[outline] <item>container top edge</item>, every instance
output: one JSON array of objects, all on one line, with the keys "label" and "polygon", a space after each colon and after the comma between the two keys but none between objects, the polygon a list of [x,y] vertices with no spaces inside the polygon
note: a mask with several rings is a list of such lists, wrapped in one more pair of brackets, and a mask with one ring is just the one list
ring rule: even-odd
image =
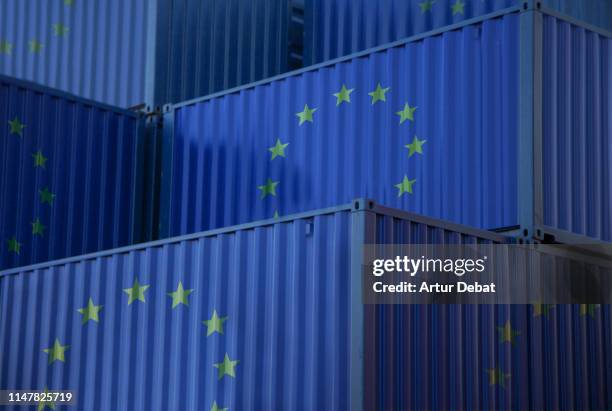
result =
[{"label": "container top edge", "polygon": [[503,243],[507,242],[511,238],[506,235],[492,231],[477,228],[430,217],[398,209],[392,208],[377,204],[374,204],[371,208],[371,210],[378,214],[386,215],[395,217],[416,222],[417,223],[424,224],[455,232],[469,235],[496,242]]},{"label": "container top edge", "polygon": [[349,211],[353,210],[353,203],[338,206],[315,210],[307,212],[298,213],[286,216],[226,227],[195,233],[131,245],[87,254],[69,257],[51,261],[25,266],[8,269],[0,272],[0,279],[5,276],[58,266],[76,262],[95,259],[117,254],[123,254],[144,249],[210,237],[241,231],[250,230],[286,222],[306,219],[327,214],[332,214],[343,211]]},{"label": "container top edge", "polygon": [[45,86],[37,83],[0,74],[0,83],[6,83],[14,86],[31,90],[40,93],[75,102],[81,104],[127,116],[137,119],[140,117],[140,113],[123,108],[117,107],[104,103],[82,97],[57,89]]},{"label": "container top edge", "polygon": [[205,96],[199,97],[182,102],[168,105],[168,111],[171,111],[228,95],[234,94],[244,90],[253,88],[321,69],[334,66],[338,64],[394,48],[403,46],[407,44],[423,40],[427,38],[438,36],[445,33],[458,30],[466,27],[478,24],[507,15],[517,13],[523,10],[521,6],[517,5],[479,16],[457,23],[449,25],[378,46],[344,56],[321,63],[288,72],[275,76],[229,89],[218,92]]},{"label": "container top edge", "polygon": [[609,39],[612,38],[612,32],[606,29],[583,21],[574,17],[567,15],[549,7],[545,5],[542,5],[539,10],[541,12],[545,15],[551,16],[564,21],[568,23],[600,35]]}]

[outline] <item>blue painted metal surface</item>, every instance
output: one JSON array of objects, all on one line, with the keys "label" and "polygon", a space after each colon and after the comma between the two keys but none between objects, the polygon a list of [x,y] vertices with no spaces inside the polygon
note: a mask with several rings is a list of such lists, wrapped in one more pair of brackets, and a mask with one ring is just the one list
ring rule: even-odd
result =
[{"label": "blue painted metal surface", "polygon": [[263,79],[287,71],[288,51],[289,2],[285,0],[238,0],[216,1],[186,0],[174,1],[160,0],[158,10],[155,68],[155,84],[151,91],[155,94],[147,100],[160,104],[187,100]]},{"label": "blue painted metal surface", "polygon": [[135,113],[116,109],[66,95],[28,83],[0,76],[0,269],[30,264],[129,244],[140,239],[139,234],[142,229],[134,210],[143,208],[137,194],[143,166],[138,165],[140,160],[142,119]]},{"label": "blue painted metal surface", "polygon": [[[162,205],[162,236],[177,235],[272,217],[276,211],[282,215],[329,206],[365,195],[382,204],[482,228],[511,226],[517,223],[516,166],[518,91],[518,14],[510,14],[421,40],[412,41],[236,90],[176,106],[165,118],[173,125],[164,154]],[[303,111],[306,104],[315,109],[312,121],[301,123],[296,113]],[[338,104],[336,95],[343,85],[353,90],[349,101]],[[386,89],[385,100],[374,103],[371,94],[379,84]],[[415,136],[425,141],[420,154],[415,146],[412,155],[406,145],[413,143]],[[284,156],[270,152],[277,140],[286,145]],[[279,184],[263,198],[263,190],[268,178]],[[405,178],[416,183],[405,191],[396,188]],[[407,106],[414,111],[403,118],[396,113]]]},{"label": "blue painted metal surface", "polygon": [[[347,207],[340,211],[271,223],[178,239],[74,260],[70,263],[50,264],[31,270],[0,276],[0,381],[2,387],[69,388],[78,391],[78,410],[209,410],[215,401],[218,406],[244,410],[283,409],[348,409],[350,365],[348,346],[350,342],[350,294],[346,288],[350,281],[351,212]],[[70,345],[64,360],[49,364],[48,357],[42,350],[53,344],[56,338],[64,345]],[[90,298],[101,308],[98,322],[81,323],[83,316],[76,310],[86,306]],[[226,353],[237,362],[234,376],[219,377],[214,364],[222,362]],[[192,292],[188,297],[188,306],[181,304],[174,308],[168,293],[177,289],[179,282]],[[131,303],[124,289],[131,287],[136,279],[148,288],[144,293],[144,300]],[[203,321],[212,318],[215,311],[223,318],[223,333],[208,333]]]},{"label": "blue painted metal surface", "polygon": [[543,148],[542,159],[544,198],[543,207],[544,225],[608,241],[612,239],[612,39],[550,16],[545,16],[543,24],[544,43],[543,114]]},{"label": "blue painted metal surface", "polygon": [[[383,0],[376,1],[361,0],[305,0],[305,13],[304,60],[306,64],[314,64],[422,33],[505,9],[522,7],[527,1],[519,0]],[[546,0],[541,2],[543,6],[553,9],[603,28],[612,29],[612,4],[606,0]]]},{"label": "blue painted metal surface", "polygon": [[[545,410],[598,410],[612,408],[612,397],[609,388],[612,383],[612,311],[610,306],[558,305],[541,307],[533,305],[387,305],[383,306],[366,306],[364,322],[370,331],[365,334],[366,379],[364,385],[367,394],[364,409],[398,410],[411,409],[444,410]],[[416,224],[408,219],[378,213],[376,217],[376,244],[434,243],[453,244],[490,243],[493,239],[441,228],[433,224]],[[499,330],[509,321],[512,329],[517,333],[513,343],[502,342]],[[503,383],[490,384],[489,372],[498,368],[504,375]]]},{"label": "blue painted metal surface", "polygon": [[142,104],[157,105],[193,98],[281,73],[287,70],[289,6],[286,0],[229,1],[169,0],[3,0],[0,4],[0,73],[52,87],[80,96],[120,107],[130,107]]},{"label": "blue painted metal surface", "polygon": [[87,98],[122,107],[127,107],[143,103],[145,95],[145,80],[144,71],[146,59],[148,0],[93,0],[4,0],[0,5],[0,43],[5,42],[11,46],[9,52],[0,53],[0,73],[45,85]]},{"label": "blue painted metal surface", "polygon": [[[359,202],[352,205],[166,240],[0,273],[0,388],[76,389],[79,410],[115,410],[209,409],[214,402],[230,409],[354,410],[389,409],[471,410],[542,409],[609,409],[612,398],[607,388],[612,380],[612,317],[608,306],[583,311],[577,306],[555,306],[542,315],[529,306],[364,306],[360,302],[362,244],[430,243],[435,244],[498,243],[505,237]],[[237,362],[234,377],[219,378],[215,365],[227,355]],[[57,338],[66,349],[64,360],[50,363],[46,350]],[[210,333],[204,323],[215,313],[224,318],[223,333]],[[509,319],[516,334],[513,344],[500,342],[499,330]],[[78,309],[86,307],[91,297],[93,306],[101,306],[96,319],[85,322]],[[174,306],[171,294],[180,284],[190,291],[185,304]],[[129,302],[128,290],[136,279],[145,289],[143,299]],[[499,368],[506,375],[503,384],[490,384],[487,370]]]},{"label": "blue painted metal surface", "polygon": [[[612,379],[610,352],[612,341],[612,314],[609,305],[593,308],[592,315],[581,305],[557,305],[547,309],[549,314],[538,314],[538,307],[522,305],[496,306],[461,305],[440,305],[390,306],[374,306],[368,311],[365,322],[373,329],[366,344],[366,357],[374,356],[377,366],[374,373],[367,373],[366,387],[372,383],[374,393],[364,409],[401,410],[405,409],[452,410],[523,410],[527,409],[576,410],[596,410],[611,409],[612,399],[609,389]],[[509,321],[513,330],[518,333],[513,343],[501,342],[499,332]],[[490,370],[499,370],[504,375],[502,383],[491,384]]]}]

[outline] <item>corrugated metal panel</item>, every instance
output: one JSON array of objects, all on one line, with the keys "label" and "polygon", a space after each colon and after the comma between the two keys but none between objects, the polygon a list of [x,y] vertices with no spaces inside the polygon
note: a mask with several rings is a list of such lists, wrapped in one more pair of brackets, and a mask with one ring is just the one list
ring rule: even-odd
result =
[{"label": "corrugated metal panel", "polygon": [[133,232],[138,229],[134,215],[137,205],[135,195],[138,175],[139,145],[142,120],[134,113],[119,110],[63,95],[31,84],[0,76],[0,247],[0,268],[20,266],[130,244],[137,239]]},{"label": "corrugated metal panel", "polygon": [[[608,305],[582,315],[578,306],[555,306],[546,314],[536,316],[531,306],[365,306],[353,303],[353,284],[361,284],[360,265],[353,265],[364,242],[449,244],[503,242],[502,237],[377,207],[368,211],[346,207],[194,235],[4,273],[0,279],[0,388],[76,389],[79,409],[106,410],[210,409],[213,403],[232,409],[352,409],[504,410],[509,409],[610,409],[612,318]],[[226,353],[236,363],[234,376],[219,377],[214,364],[221,362]],[[513,344],[500,342],[497,329],[509,321],[517,334]],[[50,362],[45,350],[56,341],[67,348],[63,359]],[[146,288],[143,299],[130,304],[127,290],[137,281]],[[210,333],[204,322],[216,313],[223,318],[223,333]],[[93,306],[100,306],[95,320],[84,322],[79,309],[87,306],[91,297]],[[185,297],[188,305],[171,306],[179,283],[192,293]],[[506,375],[503,386],[489,383],[487,370],[499,368]],[[363,370],[359,389],[353,390],[349,382]],[[351,354],[363,341],[366,350],[356,358]],[[362,323],[354,320],[359,308],[366,311]],[[372,228],[372,237],[364,235],[366,227]]]},{"label": "corrugated metal panel", "polygon": [[[237,91],[178,106],[165,119],[175,130],[165,152],[162,226],[163,235],[177,235],[272,217],[276,211],[281,215],[325,207],[367,196],[382,204],[483,228],[510,226],[517,223],[516,198],[516,164],[518,89],[518,15],[512,14],[418,41],[408,43],[317,68]],[[312,120],[300,125],[297,113],[303,111],[305,104],[316,109]],[[353,90],[349,102],[338,104],[336,95],[343,85]],[[426,141],[421,153],[415,151],[410,158],[407,145],[413,143],[415,136]],[[275,188],[276,195],[261,196],[268,178],[279,183]],[[379,83],[386,89],[385,100],[372,103],[374,91]],[[416,181],[410,194],[396,188],[405,178]],[[271,150],[279,138],[285,153],[274,158]],[[406,106],[413,109],[402,121],[398,113]]]},{"label": "corrugated metal panel", "polygon": [[544,33],[543,132],[544,224],[550,226],[609,241],[612,240],[612,115],[612,39],[570,24],[550,16],[544,16]]},{"label": "corrugated metal panel", "polygon": [[143,0],[3,0],[0,4],[0,44],[9,44],[8,50],[0,48],[0,73],[35,82],[77,95],[122,107],[128,107],[144,102],[147,41],[147,21],[150,1]]},{"label": "corrugated metal panel", "polygon": [[[592,312],[579,305],[554,305],[540,313],[536,306],[514,305],[388,305],[384,306],[367,306],[365,324],[371,331],[366,333],[365,356],[370,362],[365,374],[366,401],[364,409],[398,410],[411,409],[444,410],[545,410],[602,410],[612,408],[612,397],[609,388],[612,383],[612,333],[612,314],[610,306],[592,307]],[[433,226],[426,227],[407,220],[378,215],[376,226],[376,242],[384,244],[429,243],[465,244],[488,241]],[[500,341],[499,330],[508,323],[517,334],[512,343]],[[489,371],[498,369],[506,376],[501,384],[490,384]]]},{"label": "corrugated metal panel", "polygon": [[[305,0],[305,64],[314,64],[429,31],[507,8],[523,6],[524,0],[381,0],[377,1],[361,0]],[[548,0],[543,2],[548,7],[598,26],[612,30],[612,4],[607,0],[589,0],[585,1],[567,0]]]},{"label": "corrugated metal panel", "polygon": [[157,104],[183,101],[283,73],[287,70],[289,4],[288,0],[237,0],[221,1],[182,0],[162,2],[164,8],[159,17],[157,35],[158,58],[154,100]]},{"label": "corrugated metal panel", "polygon": [[[184,241],[175,240],[137,250],[112,254],[0,277],[1,312],[0,317],[0,379],[2,388],[28,387],[77,390],[80,410],[208,410],[216,402],[220,408],[248,410],[348,409],[350,364],[347,347],[350,343],[349,331],[350,295],[345,288],[350,279],[351,212],[343,211],[248,229],[229,230],[221,234],[200,236]],[[222,362],[226,353],[236,362],[235,377],[219,378],[213,364]],[[49,362],[49,358],[42,350],[52,345],[57,338],[62,345],[69,345],[64,361]],[[86,307],[90,297],[95,305],[102,306],[98,322],[81,323],[83,317],[76,309]],[[188,297],[189,306],[179,305],[173,309],[168,293],[177,290],[179,282],[192,292]],[[145,301],[135,301],[130,305],[124,289],[132,287],[135,280],[149,287],[144,294]],[[224,319],[222,333],[207,334],[208,328],[202,322],[212,317],[215,311]]]},{"label": "corrugated metal panel", "polygon": [[220,2],[209,0],[152,1],[140,0],[3,0],[0,4],[0,73],[31,81],[84,97],[121,107],[130,107],[145,103],[158,105],[186,100],[281,73],[287,71],[289,4],[287,0],[235,0]]},{"label": "corrugated metal panel", "polygon": [[[371,384],[375,395],[369,397],[364,409],[402,410],[407,409],[452,410],[603,410],[612,408],[612,399],[609,388],[612,381],[612,361],[610,357],[612,318],[609,305],[594,308],[593,315],[586,313],[578,305],[557,305],[550,308],[547,314],[539,314],[535,306],[416,305],[412,306],[378,306],[369,310],[365,321],[373,329],[370,341],[366,343],[366,358],[374,354],[378,365],[375,373],[367,373],[366,388]],[[499,332],[508,323],[517,334],[513,343],[501,342]],[[499,370],[504,374],[503,383],[490,384],[490,370]]]}]

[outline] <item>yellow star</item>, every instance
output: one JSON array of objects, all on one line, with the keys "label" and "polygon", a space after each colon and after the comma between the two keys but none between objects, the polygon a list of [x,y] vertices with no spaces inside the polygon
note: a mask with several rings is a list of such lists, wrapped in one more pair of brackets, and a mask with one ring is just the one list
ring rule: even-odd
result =
[{"label": "yellow star", "polygon": [[498,332],[500,341],[502,343],[509,342],[514,345],[515,341],[514,340],[516,336],[520,335],[520,332],[513,329],[512,329],[509,319],[503,327],[497,327]]},{"label": "yellow star", "polygon": [[51,364],[55,361],[65,362],[65,352],[69,347],[68,345],[64,346],[61,345],[58,339],[56,339],[53,346],[42,351],[49,354],[49,364]]}]

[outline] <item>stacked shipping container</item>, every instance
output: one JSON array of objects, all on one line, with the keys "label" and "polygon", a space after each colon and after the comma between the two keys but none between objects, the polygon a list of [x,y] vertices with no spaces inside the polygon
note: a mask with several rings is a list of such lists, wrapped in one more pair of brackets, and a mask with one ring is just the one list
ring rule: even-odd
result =
[{"label": "stacked shipping container", "polygon": [[0,269],[26,265],[130,244],[141,239],[141,196],[143,160],[139,153],[142,146],[143,119],[135,113],[110,107],[64,94],[29,83],[0,76],[0,265]]},{"label": "stacked shipping container", "polygon": [[4,0],[0,6],[0,73],[35,82],[84,97],[120,107],[130,107],[146,103],[150,105],[181,101],[278,74],[286,71],[289,10],[287,0],[227,1],[222,2],[189,0],[172,1],[120,0]]},{"label": "stacked shipping container", "polygon": [[[186,100],[282,73],[293,67],[288,50],[290,32],[300,31],[301,35],[294,35],[298,53],[304,53],[304,65],[317,63],[491,13],[524,6],[524,0],[413,0],[409,1],[385,0],[376,2],[339,0],[307,0],[303,3],[284,0],[246,2],[239,0],[222,2],[187,0],[130,1],[34,0],[4,0],[0,9],[0,73],[52,87],[81,96],[121,107],[130,107],[144,103],[155,105]],[[612,5],[606,0],[546,0],[544,6],[607,29],[612,29]],[[301,13],[292,17],[292,6]]]},{"label": "stacked shipping container", "polygon": [[[0,359],[0,388],[72,389],[78,393],[78,409],[178,409],[185,410],[208,409],[214,404],[231,409],[351,409],[468,409],[608,409],[612,404],[609,392],[612,365],[607,348],[612,342],[609,307],[581,316],[578,307],[557,307],[545,316],[526,306],[364,306],[361,301],[361,269],[363,246],[369,243],[488,244],[506,241],[504,237],[373,205],[370,201],[357,201],[351,205],[96,254],[5,272],[0,278],[0,346],[5,354]],[[505,342],[497,333],[510,321],[515,337]],[[58,342],[62,356],[44,351]],[[503,372],[503,379],[491,381],[491,370]]]},{"label": "stacked shipping container", "polygon": [[517,224],[517,154],[519,79],[519,13],[510,14],[437,35],[388,47],[207,98],[174,106],[164,119],[170,133],[165,138],[162,219],[162,235],[177,235],[272,217],[277,212],[282,215],[344,203],[358,196],[367,196],[382,204],[483,228],[498,228]]},{"label": "stacked shipping container", "polygon": [[[329,206],[363,195],[387,205],[482,228],[521,227],[531,236],[541,229],[554,228],[609,241],[612,234],[611,203],[612,159],[610,102],[612,98],[610,51],[612,42],[609,33],[588,29],[540,11],[509,9],[495,17],[383,47],[267,81],[171,107],[165,117],[164,180],[162,190],[162,236],[177,235],[280,215]],[[534,72],[547,73],[535,80]]]},{"label": "stacked shipping container", "polygon": [[542,101],[542,148],[538,159],[541,163],[543,205],[541,213],[544,225],[608,241],[612,240],[612,38],[611,33],[599,33],[545,14],[542,21],[543,50],[542,65]]},{"label": "stacked shipping container", "polygon": [[[306,0],[306,61],[319,62],[411,35],[419,36],[294,73],[167,108],[162,129],[151,120],[147,136],[140,116],[8,78],[0,77],[0,155],[3,169],[0,181],[0,270],[125,245],[153,236],[158,217],[157,194],[161,184],[161,235],[183,237],[0,272],[0,389],[76,389],[79,409],[333,409],[606,409],[612,407],[611,315],[609,306],[363,306],[361,299],[361,260],[364,244],[449,244],[506,242],[505,237],[374,205],[370,200],[313,212],[366,195],[383,204],[478,227],[562,230],[611,241],[612,169],[612,41],[608,32],[569,21],[544,7],[551,6],[605,28],[612,7],[603,1],[581,2],[466,1],[379,2]],[[176,102],[268,77],[287,70],[288,1],[224,2],[80,2],[76,0],[36,5],[7,0],[0,28],[0,70],[122,106]],[[163,172],[158,174],[158,138],[163,139]],[[498,332],[509,324],[512,337],[505,341]],[[427,34],[418,34],[456,22],[465,22]],[[525,123],[525,109],[534,123]]]},{"label": "stacked shipping container", "polygon": [[416,35],[481,16],[517,6],[527,8],[537,5],[557,11],[585,22],[612,31],[612,3],[606,0],[539,0],[417,0],[413,1],[395,0],[370,1],[366,0],[305,0],[304,61],[308,64],[315,64]]},{"label": "stacked shipping container", "polygon": [[147,21],[153,2],[145,0],[110,0],[106,1],[56,0],[4,0],[0,6],[0,44],[6,45],[0,55],[0,74],[35,82],[86,98],[121,107],[133,106],[145,102],[145,94],[147,58],[147,43],[152,40],[147,28]]}]

